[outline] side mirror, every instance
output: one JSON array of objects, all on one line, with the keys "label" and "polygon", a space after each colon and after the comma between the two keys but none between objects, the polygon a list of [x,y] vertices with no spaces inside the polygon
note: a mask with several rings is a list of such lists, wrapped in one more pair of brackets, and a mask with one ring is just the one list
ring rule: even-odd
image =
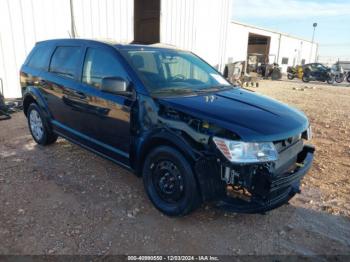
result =
[{"label": "side mirror", "polygon": [[127,88],[128,87],[127,82],[125,79],[118,77],[106,77],[102,79],[101,91],[105,92],[119,95],[130,96],[132,95],[132,92],[128,91]]}]

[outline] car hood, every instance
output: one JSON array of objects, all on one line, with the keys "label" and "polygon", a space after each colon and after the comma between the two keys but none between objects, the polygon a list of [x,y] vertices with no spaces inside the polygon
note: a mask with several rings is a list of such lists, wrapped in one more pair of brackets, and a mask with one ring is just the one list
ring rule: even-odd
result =
[{"label": "car hood", "polygon": [[158,100],[160,103],[200,119],[204,120],[231,131],[238,135],[244,141],[254,141],[258,142],[267,141],[275,141],[282,140],[301,133],[306,130],[309,124],[307,117],[300,111],[270,98],[243,89],[237,88],[215,93],[194,96],[162,98]]}]

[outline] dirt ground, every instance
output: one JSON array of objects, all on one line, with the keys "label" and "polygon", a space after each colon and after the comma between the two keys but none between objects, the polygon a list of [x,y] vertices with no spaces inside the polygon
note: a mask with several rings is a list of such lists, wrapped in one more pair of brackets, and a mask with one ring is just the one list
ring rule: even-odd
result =
[{"label": "dirt ground", "polygon": [[12,120],[0,121],[0,254],[195,254],[301,254],[305,255],[326,254],[350,254],[350,87],[346,85],[334,87],[315,83],[305,84],[297,80],[292,81],[264,81],[254,91],[270,96],[299,108],[307,114],[312,124],[314,137],[312,142],[316,145],[317,151],[313,168],[303,181],[302,193],[291,200],[290,205],[285,205],[264,215],[252,215],[228,213],[208,206],[204,206],[190,215],[180,218],[168,218],[157,211],[151,204],[144,193],[142,180],[120,167],[62,139],[52,146],[42,147],[35,144],[30,136],[23,113],[14,114]]}]

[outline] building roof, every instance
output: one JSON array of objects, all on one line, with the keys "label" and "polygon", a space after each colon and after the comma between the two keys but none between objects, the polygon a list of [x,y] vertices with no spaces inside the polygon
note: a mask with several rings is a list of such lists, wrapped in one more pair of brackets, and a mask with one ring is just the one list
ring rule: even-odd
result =
[{"label": "building roof", "polygon": [[[231,23],[239,25],[246,27],[257,29],[269,32],[278,34],[292,38],[298,39],[307,42],[312,43],[312,41],[296,36],[285,33],[278,31],[261,27],[240,22],[233,20],[231,20]],[[318,43],[314,41],[313,43],[318,45]]]}]

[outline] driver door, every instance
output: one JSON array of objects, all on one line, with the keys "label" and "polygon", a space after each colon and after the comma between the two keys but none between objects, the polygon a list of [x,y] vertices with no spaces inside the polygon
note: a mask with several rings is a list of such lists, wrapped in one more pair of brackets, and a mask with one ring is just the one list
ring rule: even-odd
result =
[{"label": "driver door", "polygon": [[119,58],[114,50],[95,47],[88,47],[85,56],[82,73],[81,89],[86,101],[74,110],[81,110],[80,127],[80,131],[86,138],[88,143],[92,143],[97,150],[122,162],[128,164],[130,140],[130,109],[133,102],[131,98],[125,96],[102,92],[101,87],[103,77],[121,77],[130,83],[130,79],[119,60]]}]

